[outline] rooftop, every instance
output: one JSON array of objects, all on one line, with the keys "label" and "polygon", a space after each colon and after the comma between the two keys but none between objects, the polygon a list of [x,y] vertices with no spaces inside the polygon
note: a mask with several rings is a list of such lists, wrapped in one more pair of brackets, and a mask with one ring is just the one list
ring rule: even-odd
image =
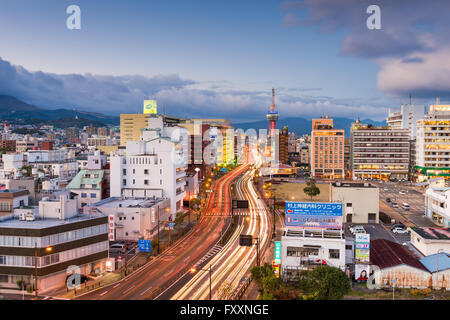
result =
[{"label": "rooftop", "polygon": [[130,198],[112,197],[108,198],[93,204],[92,206],[99,207],[97,208],[108,207],[115,208],[119,207],[126,208],[150,208],[163,201],[167,199],[158,198],[154,199],[134,198]]},{"label": "rooftop", "polygon": [[437,254],[430,255],[420,260],[420,261],[426,268],[426,269],[432,273],[438,271],[443,271],[449,269],[450,269],[450,258],[448,253],[442,252],[441,252],[438,257]]},{"label": "rooftop", "polygon": [[12,216],[8,219],[0,221],[0,228],[28,229],[42,229],[54,227],[73,223],[85,221],[102,217],[105,215],[97,214],[80,214],[64,220],[61,219],[36,217],[36,220],[32,221],[22,221],[17,217]]},{"label": "rooftop", "polygon": [[100,184],[103,179],[104,171],[102,170],[80,170],[77,175],[73,178],[71,182],[68,184],[67,189],[77,189],[81,188],[81,185],[90,185],[94,184],[97,185],[97,189],[99,189]]},{"label": "rooftop", "polygon": [[418,258],[416,257],[403,246],[397,243],[383,239],[379,239],[371,241],[370,246],[370,258],[371,264],[376,265],[381,269],[393,267],[401,265],[407,265],[421,270],[428,271],[425,266],[421,264]]},{"label": "rooftop", "polygon": [[450,240],[450,228],[428,228],[410,227],[411,231],[412,230],[422,237],[422,238],[430,240]]}]

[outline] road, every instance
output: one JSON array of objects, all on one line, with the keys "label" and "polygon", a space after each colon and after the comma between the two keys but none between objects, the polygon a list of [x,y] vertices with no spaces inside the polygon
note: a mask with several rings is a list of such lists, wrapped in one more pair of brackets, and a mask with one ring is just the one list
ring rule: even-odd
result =
[{"label": "road", "polygon": [[199,222],[189,233],[179,240],[164,252],[127,277],[118,282],[80,296],[74,299],[87,300],[134,300],[153,299],[164,292],[161,288],[166,288],[169,284],[179,277],[187,272],[191,266],[206,255],[210,250],[214,250],[224,228],[228,220],[216,215],[218,213],[229,212],[231,203],[230,185],[233,180],[248,169],[248,165],[243,165],[217,180],[214,184],[207,204],[206,213]]},{"label": "road", "polygon": [[[419,227],[438,227],[433,222],[424,215],[425,205],[424,195],[418,191],[418,188],[410,185],[411,184],[404,184],[397,182],[388,182],[384,183],[380,183],[378,186],[380,189],[380,200],[385,205],[390,207],[389,209],[399,214],[413,225]],[[388,203],[385,198],[389,198],[398,203],[398,208],[392,208],[392,202]],[[411,209],[407,211],[401,208],[403,203],[408,203]],[[383,211],[382,206],[380,206],[380,210]],[[401,191],[406,194],[400,194]]]},{"label": "road", "polygon": [[256,239],[252,247],[239,246],[239,235],[242,234],[252,235],[254,239],[260,238],[260,253],[270,242],[270,221],[267,210],[261,200],[257,199],[257,195],[254,189],[251,180],[254,170],[247,172],[243,177],[238,180],[236,191],[239,198],[249,200],[249,209],[247,213],[239,215],[239,221],[238,226],[228,242],[217,254],[213,259],[197,272],[195,276],[172,297],[172,299],[193,300],[200,300],[209,299],[209,267],[211,264],[211,279],[212,299],[229,299],[249,270],[256,263],[257,255]]}]

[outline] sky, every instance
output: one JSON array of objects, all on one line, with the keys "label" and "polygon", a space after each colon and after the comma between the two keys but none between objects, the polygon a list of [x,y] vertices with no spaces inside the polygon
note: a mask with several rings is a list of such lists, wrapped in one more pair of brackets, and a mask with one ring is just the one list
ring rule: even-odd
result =
[{"label": "sky", "polygon": [[[402,103],[408,103],[410,93],[414,104],[431,104],[439,96],[443,103],[450,98],[449,20],[443,12],[450,10],[450,2],[445,0],[424,1],[412,0],[307,0],[301,1],[263,0],[182,0],[1,0],[0,9],[0,94],[12,95],[29,103],[46,108],[72,108],[114,115],[141,112],[143,98],[156,98],[161,111],[163,105],[166,113],[183,117],[224,117],[236,122],[263,120],[271,102],[271,87],[276,88],[276,102],[281,118],[292,117],[310,118],[323,115],[380,120],[386,118],[388,108],[399,108]],[[79,5],[81,12],[81,30],[69,30],[65,24],[69,16],[65,11],[69,5]],[[368,5],[377,4],[381,12],[381,30],[369,30],[366,25]]]}]

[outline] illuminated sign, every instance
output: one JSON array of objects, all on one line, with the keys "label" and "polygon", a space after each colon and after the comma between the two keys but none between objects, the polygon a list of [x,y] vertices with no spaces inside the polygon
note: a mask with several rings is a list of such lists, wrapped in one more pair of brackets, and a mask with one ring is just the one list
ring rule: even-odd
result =
[{"label": "illuminated sign", "polygon": [[279,264],[281,261],[281,242],[279,241],[275,241],[275,259],[274,261]]},{"label": "illuminated sign", "polygon": [[139,238],[138,243],[139,252],[151,252],[151,240],[146,240],[140,239]]},{"label": "illuminated sign", "polygon": [[109,241],[114,241],[115,239],[115,216],[113,215],[109,215],[109,223],[108,221],[109,229]]},{"label": "illuminated sign", "polygon": [[289,227],[314,228],[333,228],[342,229],[342,217],[343,207],[341,203],[330,203],[308,202],[286,202],[286,207],[285,211],[286,217],[286,226]]},{"label": "illuminated sign", "polygon": [[144,100],[144,104],[143,111],[144,114],[157,114],[157,104],[156,100]]}]

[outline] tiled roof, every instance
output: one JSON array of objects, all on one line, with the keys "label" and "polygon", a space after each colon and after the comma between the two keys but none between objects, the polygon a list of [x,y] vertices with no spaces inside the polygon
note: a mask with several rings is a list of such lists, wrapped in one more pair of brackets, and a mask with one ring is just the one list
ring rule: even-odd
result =
[{"label": "tiled roof", "polygon": [[376,265],[381,269],[393,267],[400,265],[406,265],[426,271],[428,271],[420,262],[418,258],[417,258],[403,246],[397,243],[383,239],[379,239],[371,241],[370,246],[370,256],[371,264]]},{"label": "tiled roof", "polygon": [[450,228],[426,228],[410,227],[410,228],[422,237],[426,239],[433,240],[450,240]]},{"label": "tiled roof", "polygon": [[[91,185],[96,184],[97,186],[98,187],[94,189],[99,189],[99,186],[103,178],[104,172],[103,170],[80,170],[78,173],[72,180],[66,188],[69,189],[80,189],[82,184],[85,185]],[[89,175],[86,178],[85,175]],[[93,176],[91,179],[91,175]]]}]

